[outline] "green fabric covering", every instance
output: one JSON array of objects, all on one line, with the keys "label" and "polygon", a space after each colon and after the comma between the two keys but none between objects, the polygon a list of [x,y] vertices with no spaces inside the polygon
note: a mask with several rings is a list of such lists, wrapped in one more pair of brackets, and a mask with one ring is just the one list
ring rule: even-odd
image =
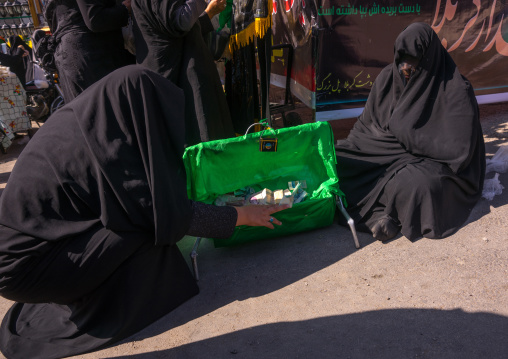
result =
[{"label": "green fabric covering", "polygon": [[[271,129],[234,138],[201,143],[187,148],[183,157],[187,173],[187,190],[190,199],[210,204],[219,196],[249,186],[259,190],[266,188],[273,190],[288,188],[288,181],[306,180],[308,197],[305,201],[274,215],[284,224],[272,230],[264,227],[255,227],[241,226],[236,228],[232,237],[228,239],[214,239],[215,247],[233,245],[259,239],[278,237],[330,225],[333,221],[335,210],[335,195],[344,196],[340,189],[336,168],[336,161],[332,130],[328,122],[318,122],[277,130]],[[260,137],[266,138],[276,136],[278,140],[277,152],[260,152],[259,147]]]},{"label": "green fabric covering", "polygon": [[225,25],[228,25],[228,28],[231,28],[232,8],[233,4],[233,0],[227,0],[225,9],[219,14],[219,25],[217,31],[218,32],[223,29]]}]

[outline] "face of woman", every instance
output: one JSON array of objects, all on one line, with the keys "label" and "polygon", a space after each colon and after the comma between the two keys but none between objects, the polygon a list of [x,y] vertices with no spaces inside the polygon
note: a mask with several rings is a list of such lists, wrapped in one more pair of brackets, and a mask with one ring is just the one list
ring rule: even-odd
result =
[{"label": "face of woman", "polygon": [[407,84],[416,71],[416,70],[418,63],[418,59],[407,55],[402,58],[402,59],[398,66],[399,73],[405,85]]},{"label": "face of woman", "polygon": [[410,77],[413,75],[416,70],[416,68],[412,65],[407,62],[402,62],[399,66],[399,73],[407,80],[405,81],[409,81]]}]

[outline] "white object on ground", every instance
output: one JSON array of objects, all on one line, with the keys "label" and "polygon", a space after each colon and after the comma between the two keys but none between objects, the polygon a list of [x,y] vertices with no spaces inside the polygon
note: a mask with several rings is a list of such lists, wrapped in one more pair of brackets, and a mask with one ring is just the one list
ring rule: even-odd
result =
[{"label": "white object on ground", "polygon": [[503,145],[499,147],[499,148],[492,158],[486,160],[486,173],[493,172],[503,173],[507,172],[508,168],[508,145]]},{"label": "white object on ground", "polygon": [[490,201],[494,198],[495,195],[499,195],[502,194],[502,190],[504,189],[504,186],[500,184],[499,177],[499,173],[496,173],[494,177],[495,178],[489,179],[484,181],[484,185],[482,193],[482,197]]}]

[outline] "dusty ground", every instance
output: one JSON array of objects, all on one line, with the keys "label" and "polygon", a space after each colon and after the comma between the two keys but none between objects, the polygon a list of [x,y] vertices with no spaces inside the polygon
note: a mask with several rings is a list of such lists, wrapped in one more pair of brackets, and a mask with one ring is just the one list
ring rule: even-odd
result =
[{"label": "dusty ground", "polygon": [[[402,236],[386,243],[377,242],[365,234],[359,234],[362,249],[355,249],[351,233],[338,225],[275,240],[267,240],[232,248],[215,248],[207,241],[199,248],[200,294],[160,320],[117,346],[78,357],[83,359],[102,358],[192,358],[414,358],[508,358],[508,172],[499,176],[506,190],[491,201],[480,200],[465,226],[453,236],[442,240],[423,239],[412,242]],[[508,103],[481,107],[488,157],[492,156],[500,145],[508,142]],[[1,183],[6,181],[19,147],[11,147],[9,156],[0,157]],[[192,249],[193,239],[187,238],[181,242],[182,251],[187,255]],[[12,303],[0,298],[0,318]]]}]

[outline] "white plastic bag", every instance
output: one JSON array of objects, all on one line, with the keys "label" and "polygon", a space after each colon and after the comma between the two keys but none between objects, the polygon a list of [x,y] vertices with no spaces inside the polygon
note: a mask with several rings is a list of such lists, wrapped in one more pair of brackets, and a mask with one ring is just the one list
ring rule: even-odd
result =
[{"label": "white plastic bag", "polygon": [[500,182],[498,178],[499,178],[499,173],[496,173],[494,177],[495,178],[489,179],[484,181],[484,184],[482,193],[482,197],[490,201],[494,198],[495,195],[499,195],[502,194],[502,189],[503,191],[504,187]]},{"label": "white plastic bag", "polygon": [[499,147],[499,148],[492,158],[486,160],[486,173],[493,172],[502,173],[506,173],[508,169],[508,145],[504,145]]}]

